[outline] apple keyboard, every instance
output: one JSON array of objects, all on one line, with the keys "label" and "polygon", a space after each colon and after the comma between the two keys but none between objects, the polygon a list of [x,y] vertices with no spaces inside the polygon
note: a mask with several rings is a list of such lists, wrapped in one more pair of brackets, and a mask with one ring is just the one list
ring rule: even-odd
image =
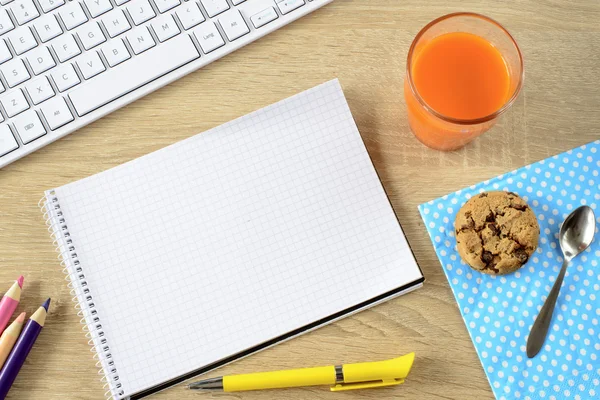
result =
[{"label": "apple keyboard", "polygon": [[0,168],[157,89],[319,8],[333,0],[144,0],[0,0]]}]

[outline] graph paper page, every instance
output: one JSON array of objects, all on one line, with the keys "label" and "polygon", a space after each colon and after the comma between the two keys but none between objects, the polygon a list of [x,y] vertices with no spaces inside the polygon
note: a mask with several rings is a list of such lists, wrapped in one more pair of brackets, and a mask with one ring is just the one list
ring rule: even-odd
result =
[{"label": "graph paper page", "polygon": [[415,281],[422,277],[363,143],[337,80],[333,80],[280,102],[120,166],[56,189],[57,195],[98,312],[126,396],[133,394],[237,353]]}]

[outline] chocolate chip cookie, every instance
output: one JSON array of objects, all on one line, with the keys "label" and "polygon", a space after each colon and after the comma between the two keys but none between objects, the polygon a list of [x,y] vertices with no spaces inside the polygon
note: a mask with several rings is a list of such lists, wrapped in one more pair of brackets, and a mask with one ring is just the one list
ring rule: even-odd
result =
[{"label": "chocolate chip cookie", "polygon": [[463,260],[474,269],[489,274],[507,274],[515,271],[526,263],[537,247],[540,230],[535,214],[523,199],[513,192],[493,191],[479,194],[468,200],[458,212],[454,222],[458,251]]}]

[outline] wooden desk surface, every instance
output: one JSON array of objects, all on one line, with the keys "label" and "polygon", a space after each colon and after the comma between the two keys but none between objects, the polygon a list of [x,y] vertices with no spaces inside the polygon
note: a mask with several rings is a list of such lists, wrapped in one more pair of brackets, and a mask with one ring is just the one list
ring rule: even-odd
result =
[{"label": "wooden desk surface", "polygon": [[[0,291],[21,273],[26,277],[24,300],[19,308],[30,313],[48,296],[54,298],[47,324],[10,393],[9,399],[102,399],[103,390],[37,205],[43,191],[94,174],[218,125],[338,76],[359,128],[427,279],[423,289],[373,308],[213,372],[207,376],[263,370],[383,359],[413,351],[418,355],[411,376],[402,387],[333,394],[323,387],[226,395],[194,395],[177,386],[158,395],[154,399],[388,399],[484,399],[493,397],[444,275],[416,210],[419,203],[599,138],[600,134],[600,24],[600,3],[596,1],[499,1],[337,0],[330,5],[204,68],[3,169],[0,173]],[[418,30],[433,18],[459,10],[470,10],[486,14],[506,25],[521,46],[525,61],[525,86],[516,104],[490,132],[459,152],[443,153],[427,149],[414,138],[408,127],[402,89],[408,46]]]}]

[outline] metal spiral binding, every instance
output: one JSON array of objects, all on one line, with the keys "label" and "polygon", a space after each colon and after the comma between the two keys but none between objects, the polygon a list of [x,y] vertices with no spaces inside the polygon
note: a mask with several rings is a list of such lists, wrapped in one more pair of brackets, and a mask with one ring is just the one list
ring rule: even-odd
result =
[{"label": "metal spiral binding", "polygon": [[57,253],[69,289],[84,331],[98,370],[98,374],[102,376],[100,380],[103,385],[105,399],[116,400],[122,397],[124,393],[112,355],[86,279],[61,209],[59,201],[54,191],[50,191],[37,203],[41,210]]}]

